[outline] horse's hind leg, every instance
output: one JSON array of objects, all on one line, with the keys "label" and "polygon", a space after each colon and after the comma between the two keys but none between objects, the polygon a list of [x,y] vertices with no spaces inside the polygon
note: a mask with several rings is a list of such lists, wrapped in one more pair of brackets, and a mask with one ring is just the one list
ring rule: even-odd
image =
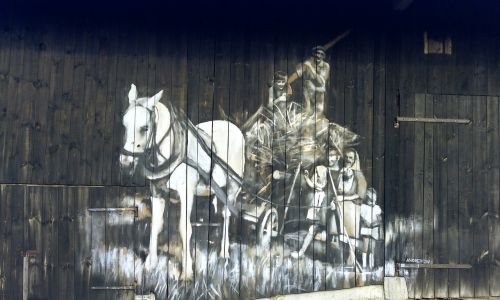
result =
[{"label": "horse's hind leg", "polygon": [[223,225],[223,237],[221,243],[222,243],[220,257],[227,258],[229,258],[229,233],[228,231],[229,227],[229,223],[231,214],[226,205],[224,208],[222,212],[224,220]]},{"label": "horse's hind leg", "polygon": [[[223,237],[222,241],[220,257],[229,258],[229,225],[231,213],[225,204],[222,214],[224,219],[223,230]],[[237,197],[240,191],[240,186],[235,182],[231,180],[228,180],[227,197],[227,201],[232,204],[236,203]]]}]

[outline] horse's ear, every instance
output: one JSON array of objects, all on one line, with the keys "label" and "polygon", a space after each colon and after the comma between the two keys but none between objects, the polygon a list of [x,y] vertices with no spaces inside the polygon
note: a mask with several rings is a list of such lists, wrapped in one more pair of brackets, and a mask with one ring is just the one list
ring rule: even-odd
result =
[{"label": "horse's ear", "polygon": [[161,90],[151,98],[154,100],[154,104],[156,105],[162,97],[163,95],[163,90]]},{"label": "horse's ear", "polygon": [[135,102],[137,98],[137,89],[135,85],[135,84],[132,83],[128,95],[129,100],[129,104],[133,104],[133,102]]},{"label": "horse's ear", "polygon": [[156,94],[148,99],[147,104],[146,103],[147,108],[151,110],[152,109],[154,108],[162,97],[163,95],[163,90],[162,90]]}]

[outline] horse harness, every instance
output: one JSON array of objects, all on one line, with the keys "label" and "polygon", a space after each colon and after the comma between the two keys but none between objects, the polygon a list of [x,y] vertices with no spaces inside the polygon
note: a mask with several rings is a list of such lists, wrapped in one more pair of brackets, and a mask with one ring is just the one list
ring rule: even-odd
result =
[{"label": "horse harness", "polygon": [[[185,129],[175,117],[174,110],[169,107],[169,111],[171,115],[171,123],[169,127],[159,140],[157,140],[157,122],[155,121],[157,117],[157,111],[156,106],[153,110],[143,107],[148,111],[151,122],[151,129],[148,135],[145,148],[143,152],[132,152],[122,149],[122,154],[137,158],[142,161],[142,166],[144,167],[145,175],[151,177],[150,175],[158,173],[162,173],[163,177],[168,176],[168,178],[176,167],[185,160],[186,152],[184,143],[180,143],[176,144],[176,147],[169,157],[165,157],[160,150],[161,145],[170,134],[174,134],[174,140],[184,140],[185,136]],[[159,157],[163,158],[163,162],[159,163]]]},{"label": "horse harness", "polygon": [[[181,114],[168,102],[167,108],[170,113],[170,126],[162,137],[157,141],[156,137],[157,133],[157,125],[155,120],[157,116],[156,109],[151,110],[144,107],[150,114],[151,125],[152,129],[149,134],[144,151],[139,153],[132,152],[122,149],[122,154],[134,157],[142,160],[143,171],[147,177],[155,183],[160,181],[165,182],[169,180],[170,176],[173,172],[181,163],[185,163],[196,170],[207,183],[209,182],[217,197],[233,214],[238,214],[238,210],[233,205],[227,201],[227,197],[221,187],[215,181],[211,179],[214,167],[216,163],[228,171],[228,175],[235,180],[241,185],[241,179],[233,169],[216,155],[211,155],[211,161],[210,170],[202,170],[195,161],[187,155],[186,147],[186,143],[172,143],[175,147],[168,158],[163,155],[160,150],[160,146],[167,137],[172,133],[174,136],[174,141],[185,141],[188,130],[194,135],[204,151],[209,154],[215,152],[215,147],[213,143],[209,147],[194,125],[185,116],[183,123],[177,116]],[[158,161],[157,156],[161,156],[164,160],[160,165]]]}]

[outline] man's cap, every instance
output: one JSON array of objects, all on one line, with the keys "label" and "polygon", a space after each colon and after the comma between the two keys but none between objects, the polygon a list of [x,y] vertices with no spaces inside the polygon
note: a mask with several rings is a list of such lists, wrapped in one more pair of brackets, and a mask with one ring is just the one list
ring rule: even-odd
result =
[{"label": "man's cap", "polygon": [[326,49],[322,46],[321,45],[313,47],[312,52],[314,54],[318,52],[321,52],[324,56],[326,53]]}]

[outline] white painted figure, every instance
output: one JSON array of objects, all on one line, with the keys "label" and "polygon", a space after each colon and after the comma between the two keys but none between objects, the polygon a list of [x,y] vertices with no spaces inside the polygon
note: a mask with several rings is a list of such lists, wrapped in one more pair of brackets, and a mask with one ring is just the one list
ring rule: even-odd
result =
[{"label": "white painted figure", "polygon": [[[233,205],[241,188],[237,179],[242,177],[244,169],[245,150],[243,134],[234,124],[226,121],[212,121],[199,124],[195,127],[169,104],[165,105],[158,101],[162,98],[163,90],[152,97],[138,98],[136,86],[132,84],[129,93],[129,106],[123,117],[123,124],[126,130],[126,136],[120,160],[121,167],[131,172],[138,171],[151,180],[152,224],[148,255],[145,264],[146,268],[151,269],[155,267],[158,261],[158,235],[162,229],[165,200],[158,191],[168,188],[178,193],[181,205],[179,229],[183,247],[182,270],[181,279],[190,280],[193,275],[190,241],[192,230],[190,219],[191,211],[195,195],[204,193],[215,194],[220,198],[228,198],[223,212],[224,220],[222,243],[220,256],[229,258],[229,240],[228,231],[230,212],[229,208]],[[227,190],[227,195],[220,192]],[[211,181],[211,187],[206,184]]]},{"label": "white painted figure", "polygon": [[[326,83],[329,77],[330,69],[330,65],[325,60],[326,53],[325,52],[325,48],[321,46],[317,46],[312,49],[312,57],[297,66],[296,71],[297,76],[303,78],[303,85],[304,107],[306,114],[312,114],[314,113],[322,117],[324,110],[324,105],[326,89]],[[312,107],[313,103],[316,107]]]},{"label": "white painted figure", "polygon": [[312,191],[311,195],[312,203],[308,209],[306,219],[313,222],[310,226],[307,234],[300,249],[291,253],[292,257],[297,258],[303,255],[312,241],[317,230],[317,226],[314,222],[320,221],[321,225],[326,223],[326,218],[325,209],[320,208],[324,205],[326,194],[324,190],[327,185],[327,176],[328,168],[322,165],[320,165],[315,167],[315,172],[311,179],[307,170],[304,173],[304,178],[306,183]]}]

